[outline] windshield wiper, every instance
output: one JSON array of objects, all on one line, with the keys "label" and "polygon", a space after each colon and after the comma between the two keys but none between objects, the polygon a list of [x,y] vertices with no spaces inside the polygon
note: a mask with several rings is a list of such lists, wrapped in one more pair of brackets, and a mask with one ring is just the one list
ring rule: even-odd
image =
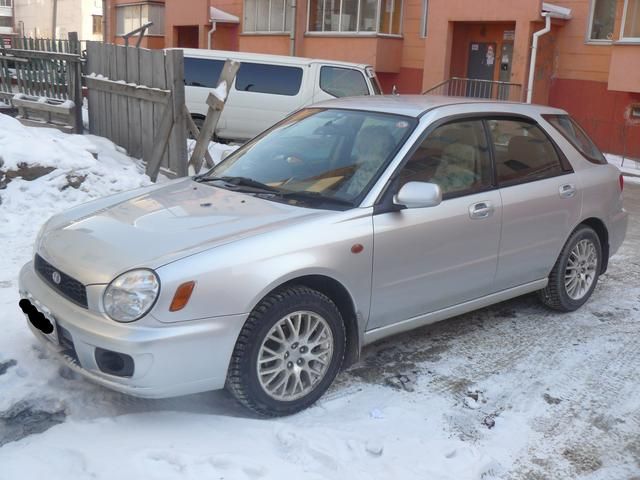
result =
[{"label": "windshield wiper", "polygon": [[313,201],[321,203],[331,203],[337,205],[353,207],[354,203],[350,201],[339,198],[331,197],[323,195],[319,192],[301,191],[294,192],[293,190],[289,192],[281,192],[280,195],[282,198],[289,199],[307,201]]},{"label": "windshield wiper", "polygon": [[278,189],[247,177],[235,176],[211,177],[201,177],[195,177],[194,180],[203,183],[218,181],[237,187],[247,187],[264,192],[279,194],[282,192]]}]

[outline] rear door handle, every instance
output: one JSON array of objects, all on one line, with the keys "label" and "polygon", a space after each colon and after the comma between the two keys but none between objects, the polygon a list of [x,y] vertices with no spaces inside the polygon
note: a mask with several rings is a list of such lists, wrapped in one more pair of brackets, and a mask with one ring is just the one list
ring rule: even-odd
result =
[{"label": "rear door handle", "polygon": [[560,185],[559,191],[560,197],[563,198],[572,198],[576,195],[577,191],[575,185],[571,184],[565,184],[561,186]]},{"label": "rear door handle", "polygon": [[469,214],[471,219],[482,219],[490,217],[494,213],[494,208],[491,202],[485,201],[483,202],[479,202],[474,204],[469,207]]}]

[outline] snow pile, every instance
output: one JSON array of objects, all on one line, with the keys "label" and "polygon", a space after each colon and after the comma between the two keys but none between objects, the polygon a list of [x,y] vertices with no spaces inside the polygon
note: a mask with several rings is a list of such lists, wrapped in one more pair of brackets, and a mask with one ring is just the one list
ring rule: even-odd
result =
[{"label": "snow pile", "polygon": [[636,161],[631,159],[625,158],[624,161],[621,156],[610,154],[605,154],[607,161],[611,164],[617,166],[620,170],[625,176],[625,182],[630,183],[635,183],[640,184],[640,161]]}]

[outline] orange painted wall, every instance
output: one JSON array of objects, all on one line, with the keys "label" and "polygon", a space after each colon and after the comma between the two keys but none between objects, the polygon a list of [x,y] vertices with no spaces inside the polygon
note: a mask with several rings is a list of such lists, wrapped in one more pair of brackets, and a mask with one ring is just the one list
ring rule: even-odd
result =
[{"label": "orange painted wall", "polygon": [[243,52],[264,53],[282,55],[289,55],[290,45],[290,40],[289,35],[265,35],[241,34],[239,38],[239,50]]}]

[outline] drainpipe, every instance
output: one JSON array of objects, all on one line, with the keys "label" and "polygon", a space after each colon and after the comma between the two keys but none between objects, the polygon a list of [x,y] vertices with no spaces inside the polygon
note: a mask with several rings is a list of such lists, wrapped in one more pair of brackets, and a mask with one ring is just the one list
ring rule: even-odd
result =
[{"label": "drainpipe", "polygon": [[551,31],[551,14],[547,12],[543,12],[542,15],[546,21],[545,28],[534,33],[533,36],[533,41],[529,74],[529,78],[527,88],[527,103],[532,103],[533,91],[534,78],[535,74],[535,69],[537,57],[537,53],[539,38],[544,35]]},{"label": "drainpipe", "polygon": [[212,19],[211,21],[212,25],[212,29],[208,32],[208,49],[211,50],[212,48],[212,35],[215,33],[216,29],[216,21]]},{"label": "drainpipe", "polygon": [[296,0],[291,0],[292,18],[292,22],[290,28],[290,55],[295,57],[296,53],[296,49],[295,45],[296,37],[296,15],[297,7]]}]

